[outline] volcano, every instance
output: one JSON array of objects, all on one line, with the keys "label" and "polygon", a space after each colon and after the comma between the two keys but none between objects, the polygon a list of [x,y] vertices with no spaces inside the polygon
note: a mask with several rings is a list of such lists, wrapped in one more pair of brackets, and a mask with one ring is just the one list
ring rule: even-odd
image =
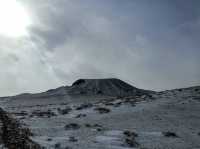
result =
[{"label": "volcano", "polygon": [[148,94],[150,91],[139,89],[119,79],[113,78],[107,78],[105,79],[80,79],[74,82],[71,86],[67,88],[67,93],[70,95],[95,95],[114,96],[118,96],[122,97],[127,96],[138,96],[146,94]]}]

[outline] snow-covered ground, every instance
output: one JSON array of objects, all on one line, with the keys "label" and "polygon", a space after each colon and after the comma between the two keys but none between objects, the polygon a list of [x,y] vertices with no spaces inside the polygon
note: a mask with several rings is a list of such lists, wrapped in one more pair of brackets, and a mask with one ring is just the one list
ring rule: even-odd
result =
[{"label": "snow-covered ground", "polygon": [[135,148],[148,149],[200,149],[200,87],[194,87],[192,88],[175,90],[153,93],[152,97],[147,96],[123,98],[109,98],[92,96],[74,97],[66,96],[57,98],[56,96],[49,98],[32,97],[28,98],[18,98],[10,100],[8,97],[0,103],[5,110],[14,114],[25,126],[30,128],[34,134],[32,138],[33,140],[48,149],[131,149]]}]

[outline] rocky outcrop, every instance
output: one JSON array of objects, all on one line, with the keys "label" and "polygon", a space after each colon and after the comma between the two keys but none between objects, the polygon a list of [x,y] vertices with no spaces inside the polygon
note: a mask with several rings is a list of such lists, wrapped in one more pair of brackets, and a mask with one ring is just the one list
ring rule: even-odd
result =
[{"label": "rocky outcrop", "polygon": [[125,82],[119,79],[113,78],[108,78],[106,79],[80,79],[74,82],[71,86],[67,88],[67,91],[69,95],[94,95],[113,96],[119,96],[123,97],[128,96],[139,96],[144,95],[150,93],[150,91],[148,91],[136,88]]},{"label": "rocky outcrop", "polygon": [[68,96],[72,97],[81,96],[81,97],[86,96],[95,97],[99,96],[100,97],[133,97],[147,95],[154,93],[154,91],[145,90],[137,88],[119,79],[113,78],[108,78],[104,79],[79,79],[73,83],[72,84],[71,86],[64,86],[54,89],[49,90],[45,92],[32,94],[27,93],[14,96],[6,97],[0,97],[1,100],[10,100],[15,99],[13,100],[22,99],[43,99],[53,99],[51,98],[62,99],[70,97]]},{"label": "rocky outcrop", "polygon": [[27,128],[22,128],[19,122],[11,117],[9,114],[2,109],[0,107],[0,113],[1,131],[1,137],[3,145],[9,149],[41,149],[41,147],[30,139],[30,135],[31,137],[32,135],[31,131]]}]

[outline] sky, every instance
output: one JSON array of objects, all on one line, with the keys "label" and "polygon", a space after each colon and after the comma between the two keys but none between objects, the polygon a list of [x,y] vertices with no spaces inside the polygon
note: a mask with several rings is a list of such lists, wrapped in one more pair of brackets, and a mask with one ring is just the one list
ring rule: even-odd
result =
[{"label": "sky", "polygon": [[[14,32],[15,23],[11,23],[13,18],[15,22],[26,22],[19,16],[8,15],[11,21],[7,32],[13,30],[13,35],[6,33],[0,35],[0,96],[5,96],[28,92],[34,93],[43,91],[65,85],[69,85],[76,80],[80,78],[119,78],[139,88],[155,90],[163,90],[200,85],[200,1],[198,0],[89,0],[17,0],[20,6],[24,8],[27,17],[29,21],[25,27],[26,34],[17,36],[20,27],[16,28],[16,32]],[[0,16],[1,22],[5,22],[8,18]],[[7,11],[12,13],[11,7],[5,6]],[[0,30],[5,30],[0,23]]]}]

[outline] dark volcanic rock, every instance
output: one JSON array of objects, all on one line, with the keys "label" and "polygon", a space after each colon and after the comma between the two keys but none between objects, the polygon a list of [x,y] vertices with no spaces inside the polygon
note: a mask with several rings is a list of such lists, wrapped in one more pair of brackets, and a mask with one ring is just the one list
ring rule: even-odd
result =
[{"label": "dark volcanic rock", "polygon": [[110,112],[110,109],[102,107],[98,107],[98,108],[93,109],[97,111],[101,114],[108,113]]},{"label": "dark volcanic rock", "polygon": [[49,117],[49,118],[53,116],[55,116],[57,115],[53,112],[49,110],[47,111],[41,111],[35,110],[37,111],[33,111],[32,116],[43,117]]},{"label": "dark volcanic rock", "polygon": [[129,130],[125,131],[124,130],[124,135],[126,135],[128,137],[138,137],[138,134],[134,132],[128,131]]},{"label": "dark volcanic rock", "polygon": [[94,106],[90,103],[86,103],[88,104],[82,104],[75,109],[77,110],[81,110],[93,107]]},{"label": "dark volcanic rock", "polygon": [[167,132],[163,132],[163,135],[167,137],[174,137],[174,138],[178,137],[176,133],[168,131]]},{"label": "dark volcanic rock", "polygon": [[85,81],[84,79],[80,79],[76,81],[72,84],[72,86],[79,85],[80,85],[86,82]]},{"label": "dark volcanic rock", "polygon": [[136,88],[125,82],[119,79],[111,78],[107,78],[109,79],[80,79],[74,82],[67,90],[68,94],[73,95],[100,95],[109,96],[113,96],[117,97],[118,96],[122,97],[129,96],[138,96],[150,93],[150,91],[148,91]]},{"label": "dark volcanic rock", "polygon": [[54,89],[51,89],[45,92],[33,94],[26,93],[15,96],[5,97],[1,97],[2,100],[7,99],[16,99],[14,100],[21,99],[19,100],[26,99],[42,99],[40,98],[46,99],[51,98],[62,99],[68,96],[68,95],[73,96],[91,96],[110,97],[117,97],[121,98],[124,97],[148,95],[154,93],[153,91],[143,90],[144,89],[139,89],[119,79],[113,78],[108,78],[104,79],[80,79],[76,81],[70,86],[62,86],[58,88]]},{"label": "dark volcanic rock", "polygon": [[28,128],[22,128],[19,122],[9,116],[8,113],[7,113],[1,109],[0,110],[0,120],[2,123],[2,132],[1,137],[4,144],[8,149],[41,149],[41,147],[30,139],[30,136],[32,136],[32,134]]},{"label": "dark volcanic rock", "polygon": [[59,109],[57,109],[59,113],[63,115],[68,114],[71,110],[72,112],[72,108],[71,107],[67,107],[64,109],[57,108]]},{"label": "dark volcanic rock", "polygon": [[81,126],[78,124],[74,123],[70,123],[70,124],[65,125],[65,130],[76,130],[80,128]]},{"label": "dark volcanic rock", "polygon": [[76,138],[72,136],[73,137],[69,137],[69,141],[72,142],[77,142],[79,140],[77,139]]},{"label": "dark volcanic rock", "polygon": [[139,145],[140,144],[136,141],[136,137],[138,137],[137,133],[133,132],[127,130],[126,132],[125,130],[123,134],[125,135],[125,142],[127,146],[132,147],[138,147]]},{"label": "dark volcanic rock", "polygon": [[79,114],[74,118],[80,118],[88,116],[85,114]]}]

